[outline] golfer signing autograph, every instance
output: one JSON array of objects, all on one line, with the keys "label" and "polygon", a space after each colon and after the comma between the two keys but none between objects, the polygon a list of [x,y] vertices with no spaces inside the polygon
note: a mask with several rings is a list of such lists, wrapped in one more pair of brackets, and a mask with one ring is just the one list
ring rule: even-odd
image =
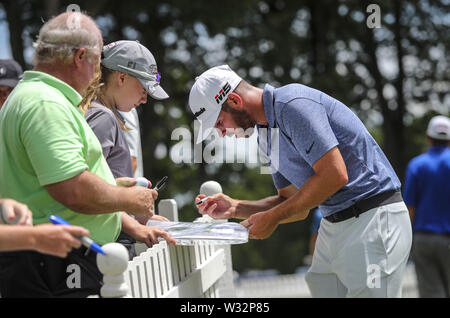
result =
[{"label": "golfer signing autograph", "polygon": [[[412,235],[408,212],[400,193],[401,184],[387,158],[357,116],[344,104],[322,92],[300,84],[290,84],[276,89],[267,83],[263,89],[255,87],[243,80],[226,65],[210,68],[198,77],[190,91],[189,104],[192,112],[202,125],[196,143],[203,141],[214,128],[223,136],[249,137],[249,128],[256,126],[258,131],[258,144],[270,160],[273,180],[279,194],[256,201],[237,200],[224,194],[216,194],[198,206],[199,212],[215,218],[236,218],[247,219],[241,223],[248,227],[250,238],[263,239],[269,237],[279,224],[304,220],[312,208],[319,206],[323,216],[312,264],[305,278],[313,297],[401,297],[401,280],[410,251]],[[196,197],[196,203],[206,196],[201,194]]]}]

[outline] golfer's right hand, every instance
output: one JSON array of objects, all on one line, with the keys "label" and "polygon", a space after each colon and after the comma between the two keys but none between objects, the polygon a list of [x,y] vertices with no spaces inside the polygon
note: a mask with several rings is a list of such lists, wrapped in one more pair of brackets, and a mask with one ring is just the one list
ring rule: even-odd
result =
[{"label": "golfer's right hand", "polygon": [[124,210],[127,212],[137,216],[142,216],[150,218],[154,215],[154,203],[158,196],[158,192],[154,190],[139,186],[124,188],[127,193],[130,207]]},{"label": "golfer's right hand", "polygon": [[[195,204],[200,214],[206,214],[215,219],[225,219],[234,218],[236,215],[236,206],[237,204],[235,200],[224,194],[219,193],[209,197],[207,201],[199,205]],[[195,203],[196,203],[207,196],[200,194],[195,198]]]}]

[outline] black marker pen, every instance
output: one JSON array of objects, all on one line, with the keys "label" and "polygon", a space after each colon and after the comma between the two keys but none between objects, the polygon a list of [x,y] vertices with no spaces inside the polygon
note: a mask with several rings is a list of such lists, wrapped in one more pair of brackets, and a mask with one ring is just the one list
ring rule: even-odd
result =
[{"label": "black marker pen", "polygon": [[157,184],[154,189],[154,190],[158,191],[165,185],[168,178],[168,176],[164,176]]}]

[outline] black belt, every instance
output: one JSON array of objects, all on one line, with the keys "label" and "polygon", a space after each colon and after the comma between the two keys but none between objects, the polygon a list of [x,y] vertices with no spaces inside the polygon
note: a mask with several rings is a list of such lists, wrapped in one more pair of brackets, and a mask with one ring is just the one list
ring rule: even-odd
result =
[{"label": "black belt", "polygon": [[324,217],[328,222],[337,223],[348,219],[354,217],[359,217],[359,215],[374,208],[385,205],[403,201],[402,196],[400,190],[390,190],[392,191],[387,191],[357,202],[353,205],[345,209],[328,216]]}]

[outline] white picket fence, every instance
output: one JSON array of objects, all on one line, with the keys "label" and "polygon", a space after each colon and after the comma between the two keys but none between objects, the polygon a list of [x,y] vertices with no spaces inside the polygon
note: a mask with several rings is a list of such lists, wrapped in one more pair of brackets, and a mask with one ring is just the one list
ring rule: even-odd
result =
[{"label": "white picket fence", "polygon": [[[235,297],[231,257],[231,249],[229,245],[212,245],[205,241],[198,241],[196,245],[190,246],[172,246],[163,241],[150,248],[141,243],[136,244],[136,251],[138,255],[118,272],[116,268],[123,260],[123,255],[113,255],[117,259],[113,262],[104,259],[104,266],[111,274],[107,274],[99,268],[104,273],[103,297],[163,298],[214,298],[218,297],[225,298]],[[178,221],[178,211],[175,199],[160,200],[158,207],[158,213],[172,221]],[[210,195],[223,191],[218,183],[209,181],[203,184],[200,190],[204,195]],[[203,216],[193,222],[218,222],[207,216]]]},{"label": "white picket fence", "polygon": [[166,242],[161,242],[155,246],[146,250],[129,262],[125,276],[125,280],[131,291],[131,297],[138,298],[160,298],[164,297],[175,298],[181,298],[204,297],[209,298],[219,297],[219,293],[218,282],[226,271],[225,254],[223,249],[216,249],[214,245],[176,246],[166,244]]}]

